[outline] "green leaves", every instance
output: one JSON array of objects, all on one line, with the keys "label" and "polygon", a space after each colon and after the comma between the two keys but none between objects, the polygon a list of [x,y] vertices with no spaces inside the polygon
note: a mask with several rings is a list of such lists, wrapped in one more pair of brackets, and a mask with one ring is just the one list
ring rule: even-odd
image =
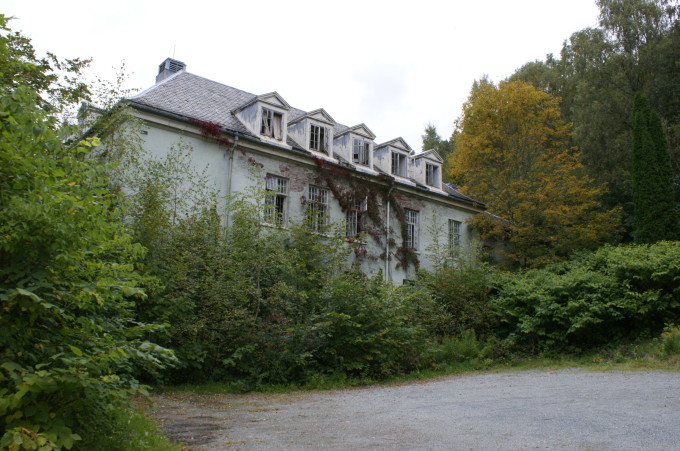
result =
[{"label": "green leaves", "polygon": [[142,252],[125,231],[118,215],[120,199],[109,192],[105,166],[85,155],[99,143],[96,139],[84,140],[74,147],[65,147],[51,120],[37,107],[37,94],[19,86],[10,92],[0,88],[0,272],[0,405],[3,424],[0,446],[11,449],[69,449],[94,419],[108,415],[113,408],[124,406],[128,395],[139,388],[130,375],[137,367],[160,368],[171,359],[169,352],[139,339],[155,327],[131,323],[133,300],[142,298],[145,279],[133,270]]},{"label": "green leaves", "polygon": [[672,173],[668,148],[659,116],[656,112],[652,110],[647,100],[643,95],[638,93],[635,99],[635,105],[633,113],[633,169],[632,173],[634,213],[633,220],[633,236],[635,241],[639,243],[648,243],[664,240],[680,238],[680,219],[677,209],[672,184]]},{"label": "green leaves", "polygon": [[490,215],[478,215],[471,221],[483,240],[500,240],[505,243],[500,252],[518,265],[536,267],[567,258],[571,252],[582,249],[591,249],[615,237],[618,229],[619,209],[603,210],[598,199],[604,192],[604,186],[596,186],[584,172],[579,151],[570,144],[571,128],[561,117],[558,99],[523,82],[501,82],[497,87],[488,82],[482,83],[474,90],[464,108],[464,113],[456,139],[456,151],[452,157],[452,177],[462,182],[463,192],[487,203]]},{"label": "green leaves", "polygon": [[631,246],[605,247],[591,254],[585,254],[570,262],[515,274],[501,275],[497,283],[497,293],[491,304],[500,323],[499,334],[505,337],[513,337],[521,344],[543,350],[575,350],[588,348],[619,339],[634,339],[643,334],[659,334],[666,323],[678,323],[680,315],[680,242],[660,242],[650,246]]}]

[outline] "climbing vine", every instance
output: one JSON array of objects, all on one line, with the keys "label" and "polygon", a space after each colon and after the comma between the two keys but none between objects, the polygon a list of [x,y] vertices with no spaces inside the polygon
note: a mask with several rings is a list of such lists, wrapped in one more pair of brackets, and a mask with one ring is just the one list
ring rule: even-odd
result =
[{"label": "climbing vine", "polygon": [[[313,156],[318,175],[315,183],[322,183],[327,186],[339,204],[343,213],[356,210],[356,201],[366,199],[365,217],[368,221],[364,220],[363,231],[374,240],[378,246],[384,247],[385,243],[382,239],[389,234],[381,213],[379,199],[385,205],[390,204],[399,223],[401,242],[399,247],[393,238],[388,238],[387,243],[388,248],[393,250],[399,268],[407,269],[411,264],[416,270],[419,266],[419,260],[416,252],[408,244],[408,227],[404,210],[393,191],[394,178],[384,174],[378,174],[379,183],[357,177],[353,171],[331,163],[319,157]],[[191,120],[200,127],[203,135],[228,148],[234,146],[234,140],[225,135],[219,124],[195,119]],[[358,260],[379,258],[383,260],[389,258],[384,251],[379,257],[369,255],[365,247],[358,246],[354,248],[354,255]],[[237,145],[236,149],[240,151],[250,164],[261,168],[265,166],[246,153],[245,149]],[[350,237],[349,242],[357,243]]]},{"label": "climbing vine", "polygon": [[[318,169],[318,176],[317,183],[323,181],[333,194],[344,214],[356,208],[356,199],[366,199],[366,215],[372,224],[364,223],[364,230],[380,247],[384,246],[383,238],[387,235],[387,228],[380,211],[378,199],[382,199],[384,205],[389,202],[400,225],[401,245],[397,247],[397,244],[393,238],[388,238],[387,244],[389,248],[395,248],[394,255],[398,262],[397,266],[405,269],[412,265],[417,269],[420,265],[416,252],[407,245],[408,239],[408,229],[404,210],[393,191],[394,178],[380,173],[377,178],[383,183],[376,183],[356,176],[354,172],[348,169],[328,162],[321,158],[314,156],[314,161]],[[368,257],[365,248],[362,255],[355,251],[356,257]],[[378,258],[386,259],[387,255],[383,252]]]}]

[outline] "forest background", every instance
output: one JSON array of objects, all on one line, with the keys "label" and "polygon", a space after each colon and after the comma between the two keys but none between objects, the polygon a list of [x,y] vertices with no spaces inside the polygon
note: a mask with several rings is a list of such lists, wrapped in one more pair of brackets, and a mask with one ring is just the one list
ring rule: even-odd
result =
[{"label": "forest background", "polygon": [[[680,251],[677,202],[680,189],[680,31],[677,2],[661,0],[600,0],[600,27],[576,32],[566,41],[560,56],[528,63],[498,86],[483,78],[474,83],[453,137],[443,141],[432,126],[424,132],[423,149],[436,148],[447,160],[447,175],[467,193],[486,200],[490,212],[473,221],[482,239],[506,244],[499,264],[480,246],[464,254],[453,253],[444,240],[427,250],[438,260],[436,270],[422,273],[412,285],[396,287],[343,265],[349,249],[339,225],[330,225],[324,236],[310,233],[304,221],[283,234],[270,234],[261,225],[266,192],[241,193],[228,200],[232,219],[226,226],[218,213],[225,200],[217,197],[205,177],[191,165],[189,149],[179,145],[164,160],[152,160],[141,150],[136,120],[119,100],[129,94],[112,84],[84,84],[81,74],[88,61],[36,56],[29,39],[12,30],[10,21],[2,15],[0,46],[0,309],[0,388],[1,446],[11,449],[91,449],[104,443],[110,449],[152,448],[130,425],[131,399],[151,386],[214,381],[239,392],[276,386],[318,387],[369,382],[431,369],[447,371],[463,361],[475,368],[535,355],[580,354],[622,342],[637,350],[642,342],[653,358],[676,367],[680,350]],[[83,131],[72,115],[82,101],[97,102],[105,111]]]}]

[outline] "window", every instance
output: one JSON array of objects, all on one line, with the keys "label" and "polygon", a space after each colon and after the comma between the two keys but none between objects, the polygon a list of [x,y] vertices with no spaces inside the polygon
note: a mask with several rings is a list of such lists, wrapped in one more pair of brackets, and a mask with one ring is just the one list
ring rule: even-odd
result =
[{"label": "window", "polygon": [[311,123],[310,134],[310,150],[314,150],[319,152],[328,153],[329,147],[328,143],[329,137],[329,132],[326,127],[318,126]]},{"label": "window", "polygon": [[360,165],[369,166],[370,142],[358,138],[354,138],[353,143],[353,162]]},{"label": "window", "polygon": [[265,223],[282,227],[286,225],[286,205],[288,193],[287,179],[268,174],[265,179],[266,185],[265,207],[264,216]]},{"label": "window", "polygon": [[418,240],[419,228],[418,224],[419,220],[419,212],[417,211],[405,209],[404,211],[407,230],[407,236],[406,247],[413,249],[418,249]]},{"label": "window", "polygon": [[367,199],[365,198],[362,200],[352,200],[350,209],[346,212],[346,219],[347,223],[346,236],[349,238],[355,238],[356,236],[364,231],[364,216],[367,209]]},{"label": "window", "polygon": [[406,177],[406,163],[407,159],[406,155],[396,152],[392,152],[391,157],[391,174],[399,176]]},{"label": "window", "polygon": [[461,229],[462,223],[453,219],[449,219],[448,223],[449,229],[448,237],[449,239],[449,253],[451,257],[457,256],[458,252],[461,242]]},{"label": "window", "polygon": [[439,166],[426,163],[426,184],[430,186],[439,187]]},{"label": "window", "polygon": [[307,208],[307,216],[311,230],[319,232],[327,225],[328,221],[329,209],[328,211],[330,197],[329,190],[312,185],[310,185],[309,188]]},{"label": "window", "polygon": [[278,140],[282,140],[282,114],[266,108],[262,108],[262,112],[261,135],[268,137],[274,138]]}]

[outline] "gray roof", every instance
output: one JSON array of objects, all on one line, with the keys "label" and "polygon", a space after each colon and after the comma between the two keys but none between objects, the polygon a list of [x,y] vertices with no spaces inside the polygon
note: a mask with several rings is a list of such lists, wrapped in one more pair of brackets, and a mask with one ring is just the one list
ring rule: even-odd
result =
[{"label": "gray roof", "polygon": [[[226,130],[238,133],[259,140],[258,136],[253,135],[231,112],[254,100],[257,96],[253,94],[195,75],[185,71],[181,71],[161,81],[150,88],[128,99],[136,107],[149,109],[188,120],[198,120],[217,124]],[[443,183],[443,191],[451,197],[468,204],[484,207],[484,204],[460,193],[453,185]],[[293,107],[288,111],[288,120],[292,121],[309,113]],[[287,142],[295,151],[309,153],[294,142],[289,137]],[[347,125],[335,124],[334,132],[339,133],[348,129]],[[382,172],[376,167],[377,172]],[[429,190],[425,187],[421,189]]]},{"label": "gray roof", "polygon": [[182,71],[164,80],[150,88],[128,99],[131,103],[149,107],[191,119],[215,123],[228,130],[234,131],[247,135],[252,135],[231,112],[235,109],[253,100],[256,95]]},{"label": "gray roof", "polygon": [[473,199],[459,192],[456,186],[452,184],[448,183],[443,183],[443,189],[448,195],[466,203],[475,204],[481,207],[487,206],[482,202]]}]

